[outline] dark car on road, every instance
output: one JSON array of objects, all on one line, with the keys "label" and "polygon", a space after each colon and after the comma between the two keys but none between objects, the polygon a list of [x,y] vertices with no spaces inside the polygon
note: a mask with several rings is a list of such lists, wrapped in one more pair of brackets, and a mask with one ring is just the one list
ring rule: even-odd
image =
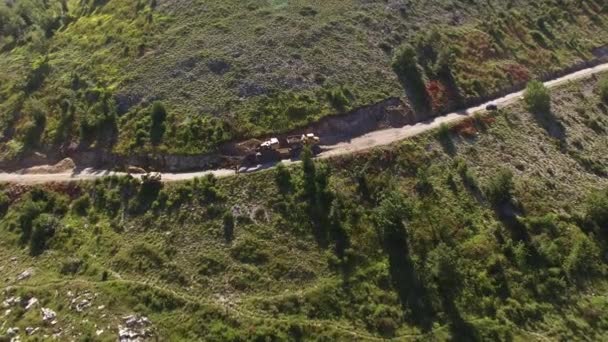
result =
[{"label": "dark car on road", "polygon": [[495,104],[489,104],[486,106],[486,110],[489,111],[494,111],[498,110],[498,106]]}]

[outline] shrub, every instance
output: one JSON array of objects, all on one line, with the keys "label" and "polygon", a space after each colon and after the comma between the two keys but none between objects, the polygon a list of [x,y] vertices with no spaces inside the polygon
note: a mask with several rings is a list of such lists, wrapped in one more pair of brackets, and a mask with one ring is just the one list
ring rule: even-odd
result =
[{"label": "shrub", "polygon": [[514,187],[513,178],[513,173],[509,169],[503,168],[496,173],[490,180],[485,190],[486,195],[488,199],[492,204],[497,205],[502,205],[507,203],[511,201],[512,197],[512,192]]},{"label": "shrub", "polygon": [[410,45],[402,45],[396,52],[393,58],[392,65],[393,68],[396,73],[401,74],[408,76],[420,76],[420,71],[418,67],[417,53],[414,48]]},{"label": "shrub", "polygon": [[83,216],[87,214],[89,207],[90,209],[91,202],[90,198],[88,195],[84,195],[76,199],[72,204],[72,211],[78,215]]},{"label": "shrub", "polygon": [[586,216],[589,221],[601,227],[608,227],[608,189],[602,191],[598,191],[591,194],[587,200],[586,207]]},{"label": "shrub", "polygon": [[413,96],[412,100],[416,103],[425,107],[428,108],[429,102],[423,75],[419,67],[417,54],[415,49],[410,45],[403,45],[398,49],[393,58],[392,67],[403,83],[409,87]]},{"label": "shrub", "polygon": [[30,253],[34,256],[42,254],[47,247],[49,238],[52,238],[56,230],[60,224],[58,219],[53,216],[49,214],[42,214],[37,218],[33,221],[32,226],[33,227],[32,232],[30,243]]},{"label": "shrub", "polygon": [[575,242],[574,246],[569,255],[565,259],[563,267],[567,274],[572,277],[578,276],[583,277],[592,275],[597,269],[600,262],[600,251],[596,244],[591,241],[586,235],[581,235]]},{"label": "shrub", "polygon": [[542,82],[538,81],[532,81],[528,83],[528,84],[524,93],[524,100],[529,110],[534,113],[546,113],[550,112],[551,108],[551,99],[549,90]]},{"label": "shrub", "polygon": [[348,88],[342,87],[337,87],[332,89],[327,92],[327,98],[330,103],[332,107],[339,111],[343,111],[349,103],[352,96],[352,94]]},{"label": "shrub", "polygon": [[243,263],[260,264],[267,262],[269,258],[268,254],[263,248],[259,241],[251,238],[246,238],[241,240],[231,249],[231,253],[232,257],[239,261]]}]

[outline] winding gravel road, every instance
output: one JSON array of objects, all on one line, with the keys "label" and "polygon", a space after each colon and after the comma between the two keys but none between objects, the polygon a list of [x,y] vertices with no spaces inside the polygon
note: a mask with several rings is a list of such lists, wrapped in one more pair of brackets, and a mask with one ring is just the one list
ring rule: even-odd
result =
[{"label": "winding gravel road", "polygon": [[[390,144],[394,142],[418,135],[424,132],[435,129],[444,123],[451,123],[459,121],[471,116],[475,113],[485,111],[486,106],[491,103],[503,107],[518,101],[523,95],[523,91],[519,91],[474,107],[435,118],[431,120],[398,128],[393,128],[374,131],[335,145],[322,146],[323,152],[317,158],[325,158],[352,153]],[[126,175],[126,173],[91,169],[85,169],[80,171],[46,174],[29,174],[24,172],[8,173],[0,173],[0,183],[36,184],[54,182],[66,182],[93,179],[111,175]],[[608,70],[608,62],[594,67],[585,69],[545,82],[546,87],[552,88],[568,82],[583,79]],[[166,182],[182,181],[211,174],[220,177],[234,176],[235,170],[223,169],[184,173],[162,173],[162,180]],[[257,167],[241,170],[241,173],[248,173],[270,168],[274,165],[261,165]],[[283,163],[290,164],[297,162],[287,160]]]}]

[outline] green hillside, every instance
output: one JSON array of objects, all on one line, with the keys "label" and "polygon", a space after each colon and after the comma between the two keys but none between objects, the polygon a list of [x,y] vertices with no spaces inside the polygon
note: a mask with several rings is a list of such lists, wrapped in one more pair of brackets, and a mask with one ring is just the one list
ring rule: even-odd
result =
[{"label": "green hillside", "polygon": [[[165,185],[153,179],[109,178],[89,183],[47,185],[33,188],[5,185],[1,198],[0,245],[1,284],[6,313],[0,320],[3,330],[18,327],[23,341],[58,334],[63,339],[116,341],[121,326],[135,334],[167,340],[254,341],[305,340],[379,340],[383,338],[433,340],[606,340],[608,328],[607,266],[608,188],[608,131],[607,81],[589,80],[553,90],[549,109],[544,102],[542,88],[529,100],[533,114],[521,103],[381,149],[326,161],[312,161],[305,154],[302,165],[224,179],[207,178]],[[39,328],[29,338],[24,332]],[[35,297],[39,303],[25,308]]]},{"label": "green hillside", "polygon": [[[474,0],[392,0],[370,1],[348,0],[304,1],[299,0],[219,1],[179,0],[7,0],[0,3],[0,154],[6,161],[38,151],[56,156],[96,148],[125,155],[153,151],[161,153],[194,154],[214,152],[223,142],[293,129],[331,115],[393,97],[408,98],[419,112],[439,113],[540,76],[589,60],[608,41],[606,3],[601,0],[486,1]],[[152,103],[159,101],[160,115],[152,114]]]}]

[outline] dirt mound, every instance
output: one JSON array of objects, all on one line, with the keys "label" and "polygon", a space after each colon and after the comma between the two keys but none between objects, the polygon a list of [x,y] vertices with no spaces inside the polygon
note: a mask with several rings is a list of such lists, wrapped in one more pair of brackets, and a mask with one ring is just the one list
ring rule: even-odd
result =
[{"label": "dirt mound", "polygon": [[27,174],[52,174],[68,172],[73,170],[76,166],[74,162],[71,158],[66,158],[53,165],[41,165],[28,168],[22,170],[18,173]]}]

